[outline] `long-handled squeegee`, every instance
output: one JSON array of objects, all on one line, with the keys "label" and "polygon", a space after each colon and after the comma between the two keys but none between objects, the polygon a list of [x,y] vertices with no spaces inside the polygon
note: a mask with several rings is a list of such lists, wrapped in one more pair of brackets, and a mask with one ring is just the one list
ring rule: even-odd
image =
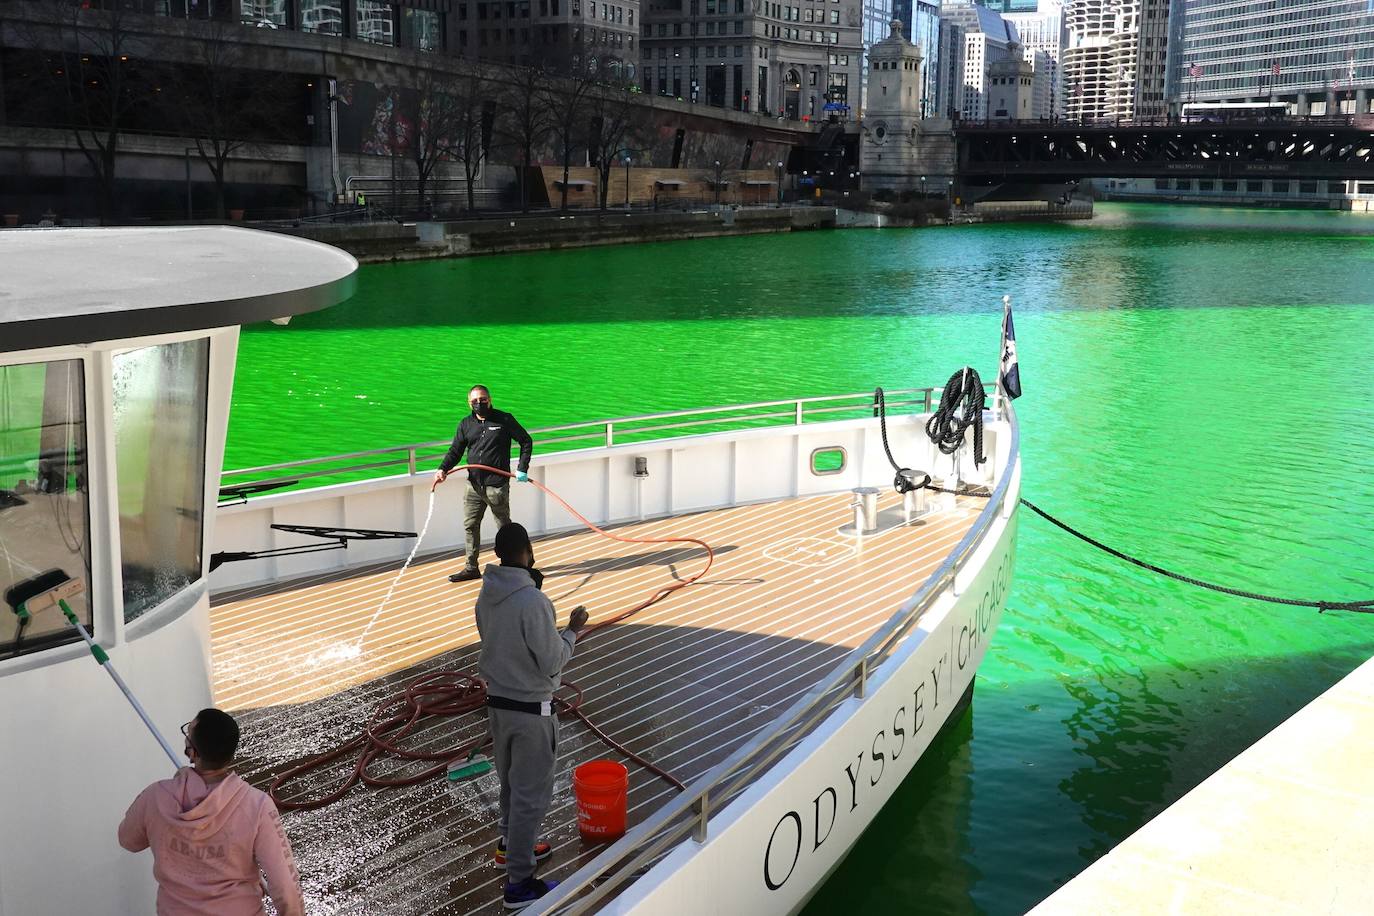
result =
[{"label": "long-handled squeegee", "polygon": [[154,725],[149,716],[112,664],[104,649],[95,642],[70,607],[67,600],[85,591],[81,580],[69,578],[62,570],[54,569],[18,583],[5,592],[5,599],[21,622],[28,620],[35,614],[55,606],[59,608],[68,621],[80,634],[88,646],[93,657],[110,676],[161,747],[175,768],[180,768],[183,764],[166,740]]}]

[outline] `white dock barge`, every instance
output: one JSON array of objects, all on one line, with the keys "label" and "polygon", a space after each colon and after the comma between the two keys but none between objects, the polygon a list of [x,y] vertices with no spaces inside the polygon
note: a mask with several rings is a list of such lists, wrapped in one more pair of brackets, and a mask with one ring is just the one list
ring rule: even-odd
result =
[{"label": "white dock barge", "polygon": [[1372,658],[1254,744],[1034,909],[1033,914],[1257,913],[1332,914],[1367,913],[1371,911],[1370,862],[1374,860],[1374,786],[1367,776],[1374,757],[1374,662]]}]

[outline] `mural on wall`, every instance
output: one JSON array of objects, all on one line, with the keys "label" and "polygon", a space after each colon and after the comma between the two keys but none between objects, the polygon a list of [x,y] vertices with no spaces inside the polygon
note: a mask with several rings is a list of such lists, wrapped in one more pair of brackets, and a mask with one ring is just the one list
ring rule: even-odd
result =
[{"label": "mural on wall", "polygon": [[410,112],[414,111],[414,91],[397,86],[354,80],[340,80],[338,85],[339,146],[340,151],[382,156],[403,155],[408,150],[415,128]]}]

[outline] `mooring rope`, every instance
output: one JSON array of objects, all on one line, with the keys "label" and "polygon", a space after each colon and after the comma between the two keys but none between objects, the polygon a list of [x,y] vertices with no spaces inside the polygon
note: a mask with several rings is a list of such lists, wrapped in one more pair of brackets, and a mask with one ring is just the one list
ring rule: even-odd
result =
[{"label": "mooring rope", "polygon": [[[1345,610],[1363,613],[1374,613],[1374,599],[1353,601],[1333,601],[1282,597],[1230,587],[1174,572],[1114,548],[1070,525],[1023,497],[1019,497],[1020,503],[1063,531],[1112,556],[1138,567],[1186,584],[1237,597],[1288,606],[1316,608],[1321,614],[1329,610]],[[893,457],[887,438],[885,400],[882,387],[875,390],[875,405],[878,411],[882,441],[887,458],[897,474],[893,489],[902,494],[918,488],[957,495],[989,498],[990,492],[968,488],[946,488],[933,485],[927,473],[923,484],[911,485],[915,472],[899,466]],[[952,454],[942,443],[936,441],[942,452]],[[960,398],[968,398],[967,389],[959,392]],[[981,433],[981,419],[975,432]],[[969,369],[969,373],[976,381],[977,375]],[[927,423],[927,432],[936,440]],[[950,381],[963,374],[961,369]],[[977,411],[981,418],[981,402]],[[977,444],[981,450],[981,435]],[[958,434],[962,443],[963,431]]]}]

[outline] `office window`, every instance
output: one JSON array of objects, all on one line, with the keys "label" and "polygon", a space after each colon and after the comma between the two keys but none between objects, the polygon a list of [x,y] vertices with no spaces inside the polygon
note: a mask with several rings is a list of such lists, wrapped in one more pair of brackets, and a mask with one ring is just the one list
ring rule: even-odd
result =
[{"label": "office window", "polygon": [[441,50],[443,46],[443,19],[441,13],[406,8],[403,12],[402,33],[405,46],[427,52]]},{"label": "office window", "polygon": [[395,17],[391,3],[380,0],[356,0],[356,37],[376,44],[392,46],[396,44]]},{"label": "office window", "polygon": [[113,356],[114,428],[125,620],[132,620],[199,579],[202,562],[202,533],[209,340],[203,339],[142,348]]},{"label": "office window", "polygon": [[343,9],[342,0],[300,0],[301,27],[303,31],[339,35],[343,34]]},{"label": "office window", "polygon": [[243,0],[241,19],[244,23],[262,28],[287,29],[292,27],[289,17],[289,9],[286,0]]},{"label": "office window", "polygon": [[[53,568],[83,582],[88,590],[69,599],[69,605],[89,631],[92,625],[87,571],[90,555],[83,372],[80,359],[0,366],[0,595],[28,581]],[[19,619],[6,604],[0,610],[0,656],[6,657],[73,640],[74,635],[58,607],[34,610],[21,629]]]}]

